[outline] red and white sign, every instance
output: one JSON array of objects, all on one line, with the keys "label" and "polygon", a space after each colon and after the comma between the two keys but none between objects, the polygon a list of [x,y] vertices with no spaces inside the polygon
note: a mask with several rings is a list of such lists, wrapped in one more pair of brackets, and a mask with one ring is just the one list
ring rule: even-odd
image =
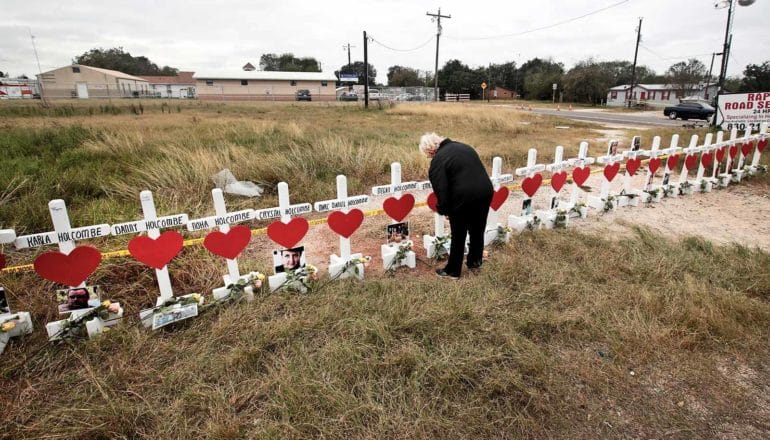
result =
[{"label": "red and white sign", "polygon": [[736,127],[741,133],[747,129],[758,130],[761,124],[770,122],[770,92],[762,92],[758,93],[749,93],[720,95],[718,98],[717,123],[724,130],[729,131]]}]

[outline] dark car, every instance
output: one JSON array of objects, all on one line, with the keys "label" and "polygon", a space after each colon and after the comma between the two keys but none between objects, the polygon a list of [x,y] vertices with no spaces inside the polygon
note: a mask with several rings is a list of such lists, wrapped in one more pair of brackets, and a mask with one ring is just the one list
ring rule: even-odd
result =
[{"label": "dark car", "polygon": [[685,102],[672,106],[665,107],[663,114],[673,120],[680,118],[683,120],[694,119],[698,119],[709,120],[715,112],[714,108],[707,104],[694,102]]},{"label": "dark car", "polygon": [[358,101],[358,96],[356,93],[350,92],[344,92],[338,97],[339,101]]},{"label": "dark car", "polygon": [[311,94],[309,90],[305,89],[301,89],[296,92],[296,100],[299,101],[311,101]]}]

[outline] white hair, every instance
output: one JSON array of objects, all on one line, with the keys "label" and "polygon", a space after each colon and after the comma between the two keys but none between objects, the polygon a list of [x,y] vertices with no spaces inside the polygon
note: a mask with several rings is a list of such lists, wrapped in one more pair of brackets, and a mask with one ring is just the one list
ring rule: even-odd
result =
[{"label": "white hair", "polygon": [[425,134],[421,136],[419,145],[419,149],[425,156],[430,157],[434,155],[440,144],[445,138],[440,136],[434,132],[425,133]]}]

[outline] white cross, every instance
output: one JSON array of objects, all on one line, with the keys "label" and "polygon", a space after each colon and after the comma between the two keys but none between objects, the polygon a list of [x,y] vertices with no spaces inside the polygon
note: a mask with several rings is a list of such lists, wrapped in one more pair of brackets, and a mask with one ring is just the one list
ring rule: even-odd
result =
[{"label": "white cross", "polygon": [[[593,164],[596,160],[592,157],[588,157],[588,142],[583,141],[580,144],[578,157],[567,160],[571,166],[575,168],[581,168]],[[581,193],[583,192],[573,179],[572,191],[570,201],[573,206],[577,203]]]},{"label": "white cross", "polygon": [[[513,178],[513,174],[502,174],[502,157],[494,157],[492,165],[492,174],[490,178],[495,192],[501,188],[502,184],[512,182]],[[498,214],[496,210],[489,208],[489,211],[487,219],[487,229],[494,228],[496,229],[498,224]]]},{"label": "white cross", "polygon": [[[639,149],[633,150],[634,140],[632,140],[632,150],[627,150],[622,153],[624,157],[628,160],[633,160],[640,159],[647,155],[647,151]],[[632,177],[626,166],[626,168],[623,179],[623,185],[624,191],[627,195],[635,192],[632,188]],[[638,137],[637,135],[632,139],[637,139]]]},{"label": "white cross", "polygon": [[[59,251],[63,254],[67,255],[75,249],[77,240],[91,239],[106,236],[110,234],[110,226],[106,224],[95,225],[76,228],[72,228],[69,219],[65,202],[60,199],[49,201],[49,210],[54,228],[54,232],[41,233],[17,237],[14,242],[17,249],[45,246],[45,245],[58,244]],[[72,287],[86,287],[86,283],[84,282],[77,286],[69,286]]]},{"label": "white cross", "polygon": [[372,196],[390,195],[391,194],[399,199],[404,191],[410,191],[418,189],[426,189],[431,186],[425,187],[425,182],[419,182],[411,181],[402,183],[401,178],[401,165],[398,161],[391,163],[391,183],[392,184],[372,187]]},{"label": "white cross", "polygon": [[711,133],[707,133],[704,139],[703,145],[698,149],[701,154],[699,161],[698,170],[696,176],[696,182],[700,182],[703,178],[705,172],[705,168],[702,162],[703,154],[707,154],[712,152],[715,148],[715,144],[712,144],[713,134]]},{"label": "white cross", "polygon": [[[611,155],[608,147],[608,155],[597,157],[597,162],[606,166],[610,166],[622,161],[624,157],[622,153]],[[602,178],[603,176],[602,183],[600,189],[600,199],[606,200],[609,194],[610,186],[611,182],[610,182],[603,173]],[[610,144],[614,141],[611,139]]]},{"label": "white cross", "polygon": [[[760,127],[759,132],[757,136],[757,142],[764,140],[762,139],[767,139],[767,134],[768,124],[767,122],[763,122]],[[752,159],[751,166],[754,170],[758,167],[762,152],[760,152],[758,148],[755,147],[754,154]]]},{"label": "white cross", "polygon": [[[369,202],[369,197],[366,195],[348,196],[347,179],[343,174],[336,177],[337,195],[337,199],[323,201],[314,203],[314,210],[317,212],[325,212],[339,210],[346,214],[349,212],[350,208],[363,205]],[[339,237],[340,248],[340,258],[348,262],[351,257],[351,250],[350,239],[342,236]]]},{"label": "white cross", "polygon": [[682,162],[682,167],[679,180],[680,184],[686,181],[689,173],[686,163],[687,157],[692,154],[696,154],[699,150],[698,144],[698,135],[692,135],[690,142],[688,147],[683,149],[682,152],[683,154],[681,158]]},{"label": "white cross", "polygon": [[[527,166],[518,168],[514,171],[517,176],[525,176],[525,178],[532,178],[536,173],[544,171],[546,167],[544,164],[536,164],[537,158],[537,150],[534,148],[530,148],[528,151]],[[529,195],[525,195],[525,200],[530,199]]]},{"label": "white cross", "polygon": [[293,215],[299,215],[312,212],[312,205],[308,203],[290,204],[288,185],[286,182],[279,182],[277,186],[278,193],[279,205],[277,208],[268,208],[254,211],[255,220],[264,220],[280,218],[281,222],[286,223],[290,222]]},{"label": "white cross", "polygon": [[[719,166],[719,161],[716,154],[716,151],[722,148],[726,148],[727,143],[724,142],[724,132],[720,130],[717,132],[714,147],[714,154],[712,162],[712,170],[710,179],[714,179],[716,178]],[[725,150],[725,155],[729,154]]]},{"label": "white cross", "polygon": [[[177,228],[182,227],[188,222],[188,218],[187,214],[180,214],[158,217],[152,193],[150,190],[145,190],[140,193],[140,201],[142,206],[143,216],[143,220],[112,225],[112,235],[121,235],[131,233],[147,232],[147,236],[152,239],[157,239],[160,235],[160,229]],[[157,306],[174,297],[167,266],[165,266],[161,269],[156,269],[156,278],[158,283],[160,295],[157,301]]]},{"label": "white cross", "polygon": [[[737,128],[732,128],[730,132],[730,139],[727,145],[728,147],[725,156],[725,165],[724,172],[719,176],[725,177],[729,176],[731,172],[732,166],[732,162],[733,160],[730,155],[730,148],[736,143],[738,134]],[[735,146],[739,149],[740,147]],[[729,179],[726,180],[729,181]]]},{"label": "white cross", "polygon": [[11,229],[4,229],[0,230],[0,244],[12,243],[15,241],[16,237],[15,230]]},{"label": "white cross", "polygon": [[[212,229],[218,227],[219,231],[226,234],[230,231],[230,225],[250,221],[255,218],[255,210],[249,209],[233,212],[228,212],[226,208],[225,201],[222,190],[219,188],[212,189],[212,195],[215,212],[215,216],[191,220],[187,221],[187,229],[190,231],[196,231]],[[224,277],[225,286],[235,283],[240,279],[240,274],[237,259],[226,259],[228,271],[228,276]]]},{"label": "white cross", "polygon": [[738,163],[735,169],[737,171],[742,171],[744,163],[744,161],[748,158],[743,155],[743,144],[748,143],[752,136],[751,134],[752,132],[750,126],[744,131],[744,136],[738,150]]},{"label": "white cross", "polygon": [[[561,172],[566,170],[570,166],[570,162],[563,159],[563,154],[564,148],[560,145],[556,146],[554,154],[554,162],[545,166],[546,170],[551,173],[551,179],[553,179],[553,175]],[[553,199],[558,197],[558,194],[551,185],[551,192],[552,196],[551,198],[553,207]]]}]

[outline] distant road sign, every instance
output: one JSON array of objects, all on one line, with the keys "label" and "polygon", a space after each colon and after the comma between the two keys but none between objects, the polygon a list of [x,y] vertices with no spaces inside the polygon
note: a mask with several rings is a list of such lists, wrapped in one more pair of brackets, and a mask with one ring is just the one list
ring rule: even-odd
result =
[{"label": "distant road sign", "polygon": [[340,73],[340,81],[343,82],[358,82],[358,75],[355,73]]},{"label": "distant road sign", "polygon": [[487,84],[484,82],[482,82],[481,87],[482,89],[486,89],[487,88]]}]

